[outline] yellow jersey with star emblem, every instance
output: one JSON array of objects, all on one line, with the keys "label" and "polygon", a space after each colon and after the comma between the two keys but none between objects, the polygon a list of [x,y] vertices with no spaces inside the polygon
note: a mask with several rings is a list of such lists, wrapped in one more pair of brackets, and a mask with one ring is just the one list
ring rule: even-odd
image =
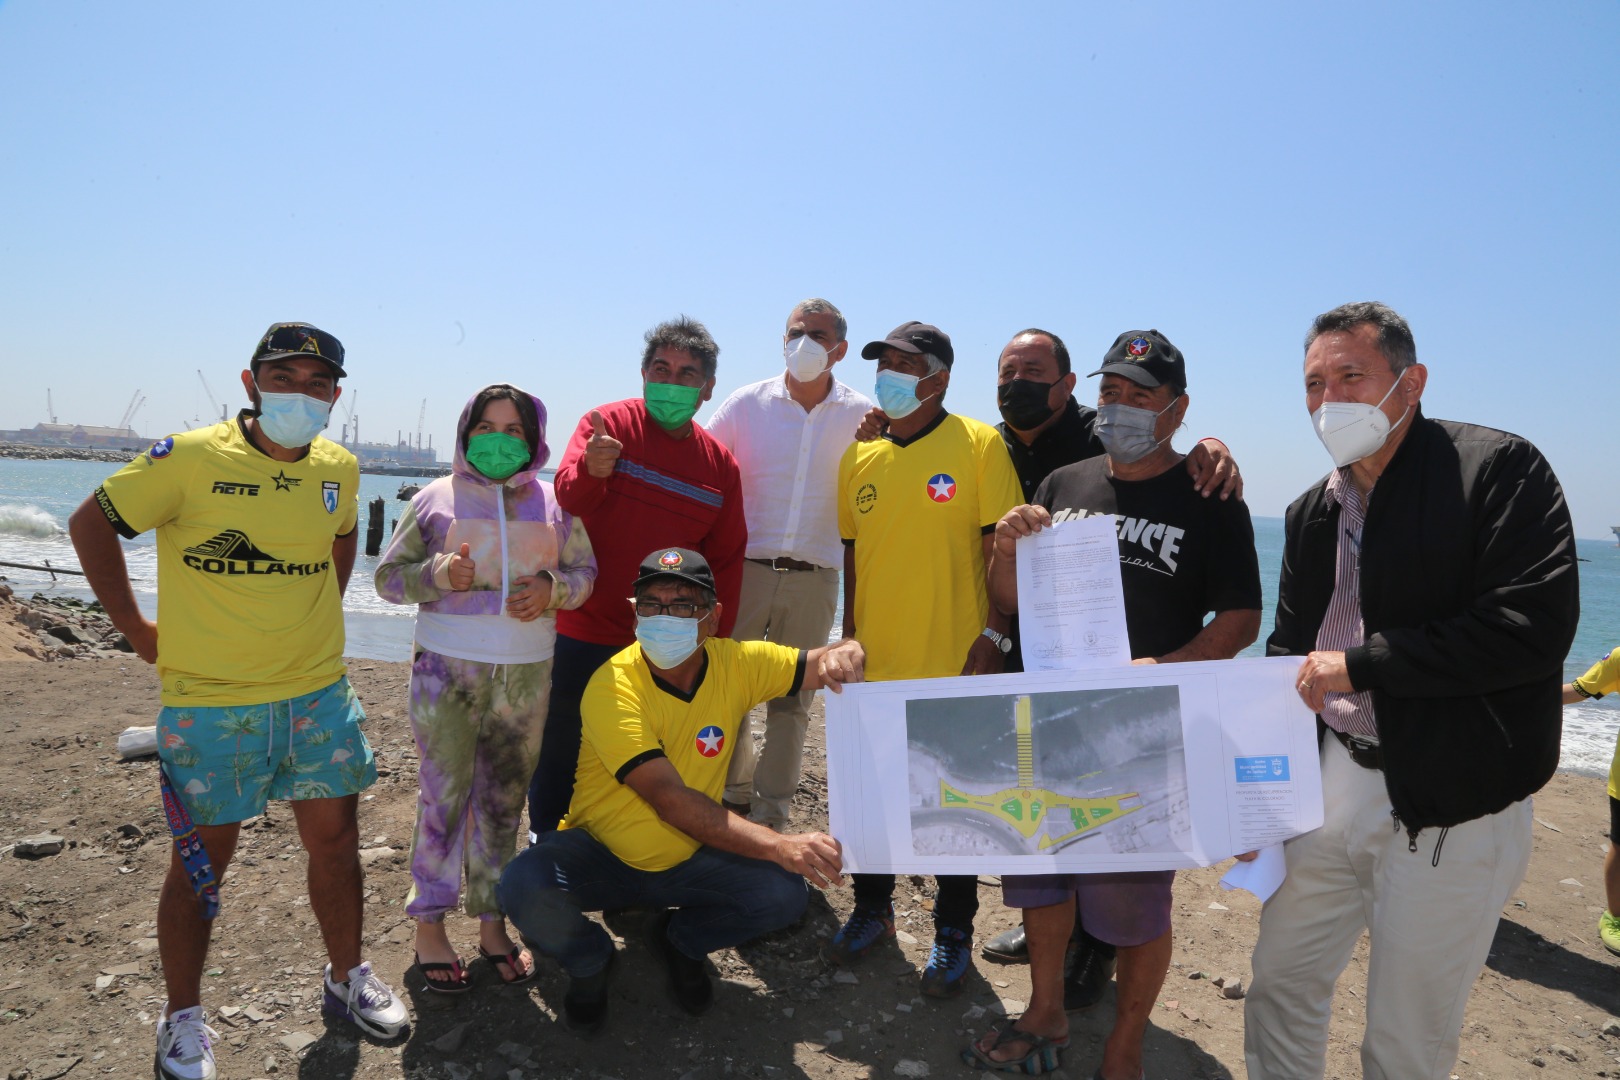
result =
[{"label": "yellow jersey with star emblem", "polygon": [[946,412],[919,433],[904,441],[888,437],[852,444],[842,457],[839,473],[839,527],[844,543],[853,545],[855,571],[854,629],[866,652],[865,676],[868,682],[959,675],[972,644],[985,627],[989,610],[982,540],[1006,512],[1022,501],[1017,476],[1000,435],[991,426]]},{"label": "yellow jersey with star emblem", "polygon": [[623,781],[635,768],[657,757],[666,757],[687,786],[720,803],[740,721],[754,705],[796,693],[802,684],[805,660],[801,650],[764,642],[711,637],[704,641],[705,663],[691,693],[684,693],[655,675],[634,644],[619,652],[593,674],[583,695],[581,747],[571,805],[561,828],[583,828],[625,864],[644,871],[663,871],[688,859],[700,846],[696,840],[663,821],[652,806]]},{"label": "yellow jersey with star emblem", "polygon": [[165,706],[225,706],[258,704],[307,694],[335,682],[345,674],[343,614],[333,555],[334,541],[356,530],[359,474],[355,457],[341,446],[318,436],[300,461],[284,462],[270,458],[250,443],[238,418],[163,439],[103,483],[94,496],[116,530],[127,539],[155,528],[158,559],[158,666]]}]

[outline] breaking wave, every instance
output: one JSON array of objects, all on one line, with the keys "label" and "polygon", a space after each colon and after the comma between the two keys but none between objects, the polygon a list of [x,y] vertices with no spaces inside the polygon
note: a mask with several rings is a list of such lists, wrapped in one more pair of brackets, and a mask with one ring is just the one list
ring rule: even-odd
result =
[{"label": "breaking wave", "polygon": [[0,505],[0,534],[42,538],[61,536],[65,531],[48,512],[33,505]]}]

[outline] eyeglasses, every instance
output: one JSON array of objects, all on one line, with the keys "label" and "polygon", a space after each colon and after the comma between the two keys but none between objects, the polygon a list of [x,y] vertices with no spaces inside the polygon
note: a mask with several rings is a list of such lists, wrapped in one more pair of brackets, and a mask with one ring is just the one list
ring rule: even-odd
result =
[{"label": "eyeglasses", "polygon": [[678,618],[687,619],[701,617],[712,610],[712,605],[705,603],[697,603],[689,601],[678,601],[665,604],[650,600],[629,599],[638,617],[649,618],[666,614]]}]

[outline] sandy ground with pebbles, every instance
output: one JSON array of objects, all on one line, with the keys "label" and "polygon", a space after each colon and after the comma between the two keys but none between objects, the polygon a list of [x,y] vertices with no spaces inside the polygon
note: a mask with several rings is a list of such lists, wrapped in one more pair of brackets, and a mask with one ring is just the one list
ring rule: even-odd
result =
[{"label": "sandy ground with pebbles", "polygon": [[[589,1042],[567,1032],[556,1017],[566,979],[548,964],[530,987],[505,987],[483,961],[473,962],[477,989],[459,999],[428,995],[411,963],[412,926],[402,913],[417,768],[405,713],[407,666],[361,660],[350,663],[383,776],[360,805],[366,879],[366,954],[409,1001],[416,1023],[408,1038],[383,1046],[321,1020],[319,977],[324,958],[304,893],[304,863],[287,810],[276,806],[245,833],[228,883],[204,987],[224,1077],[396,1078],[834,1078],[969,1075],[957,1052],[1001,1011],[1017,1012],[1028,997],[1027,969],[978,961],[962,998],[944,1003],[919,998],[915,985],[930,936],[929,881],[903,878],[898,896],[900,936],[848,974],[827,967],[818,952],[851,904],[848,888],[815,895],[809,914],[797,927],[712,958],[719,979],[716,1008],[700,1020],[684,1015],[669,999],[634,915],[610,924],[624,942],[606,1030]],[[169,853],[153,761],[118,762],[114,743],[121,728],[151,723],[159,703],[154,671],[131,657],[92,656],[69,663],[7,663],[0,684],[0,1076],[23,1078],[150,1075],[154,1019],[164,1002],[154,937],[155,897]],[[1607,805],[1601,780],[1559,775],[1537,799],[1534,855],[1527,880],[1503,913],[1493,952],[1470,1002],[1456,1076],[1489,1078],[1620,1076],[1620,1036],[1602,1032],[1620,1010],[1620,964],[1596,942]],[[1146,1039],[1149,1077],[1242,1077],[1242,1001],[1225,998],[1214,977],[1246,978],[1260,909],[1253,897],[1218,889],[1218,867],[1181,874],[1176,891],[1174,964]],[[1329,1076],[1358,1077],[1366,954],[1364,943],[1341,982],[1334,1013]],[[1109,1021],[1112,991],[1100,1008],[1077,1018],[1063,1076],[1091,1077]],[[796,819],[803,828],[826,827],[824,753],[816,722]],[[980,942],[1014,922],[987,878],[975,936]],[[12,844],[44,831],[64,837],[59,854],[20,858]],[[475,956],[476,926],[464,917],[450,922],[451,937]]]}]

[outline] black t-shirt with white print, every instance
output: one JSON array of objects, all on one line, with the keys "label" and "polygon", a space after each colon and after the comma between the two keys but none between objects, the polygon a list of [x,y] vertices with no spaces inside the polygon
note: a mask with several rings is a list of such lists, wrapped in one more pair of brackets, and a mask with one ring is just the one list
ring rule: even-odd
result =
[{"label": "black t-shirt with white print", "polygon": [[1122,481],[1109,475],[1106,457],[1096,457],[1054,470],[1038,487],[1033,501],[1049,510],[1055,522],[1106,514],[1116,517],[1128,634],[1133,658],[1161,656],[1183,647],[1199,634],[1209,613],[1261,608],[1261,586],[1248,506],[1239,500],[1200,497],[1186,468],[1175,466],[1148,480]]}]

